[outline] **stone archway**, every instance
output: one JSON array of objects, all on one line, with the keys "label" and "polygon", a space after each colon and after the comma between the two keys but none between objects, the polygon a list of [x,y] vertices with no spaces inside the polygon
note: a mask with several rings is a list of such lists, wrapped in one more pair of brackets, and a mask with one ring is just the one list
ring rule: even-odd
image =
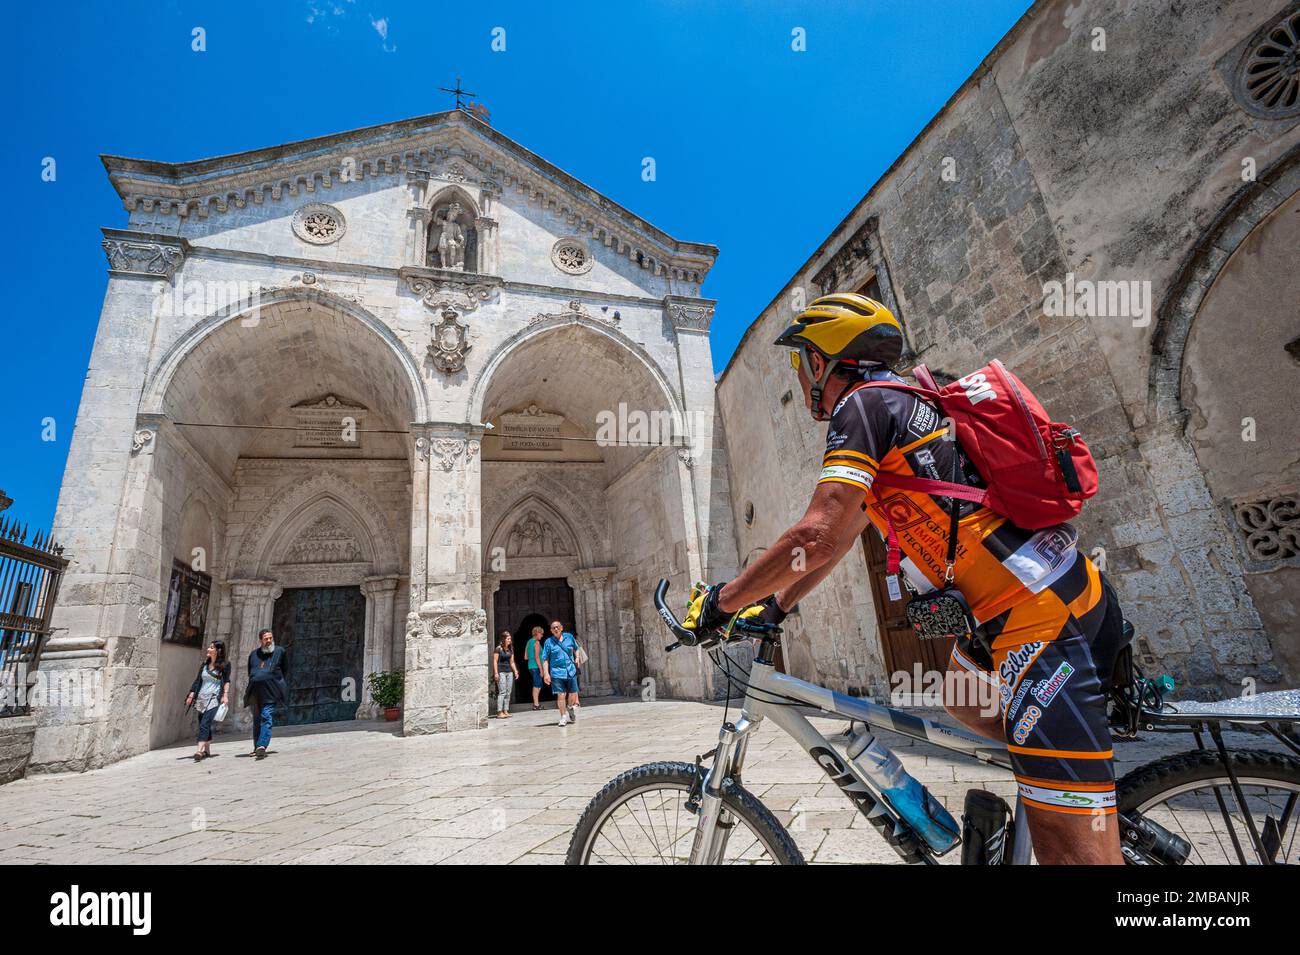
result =
[{"label": "stone archway", "polygon": [[[252,652],[257,630],[270,625],[276,604],[286,589],[313,589],[357,586],[366,601],[362,651],[362,675],[400,668],[404,652],[396,623],[402,554],[394,543],[397,538],[384,511],[366,490],[336,471],[327,470],[281,491],[233,544],[230,562],[233,606],[231,641],[242,659]],[[373,713],[369,691],[363,680],[358,716]]]},{"label": "stone archway", "polygon": [[[353,588],[365,601],[360,653],[366,673],[401,666],[402,642],[396,603],[409,555],[407,521],[410,514],[412,467],[406,428],[428,412],[422,377],[400,340],[384,323],[352,300],[318,287],[264,289],[258,297],[216,312],[176,336],[148,376],[140,403],[141,421],[153,426],[132,463],[133,478],[166,510],[177,495],[196,484],[219,496],[227,518],[221,532],[222,563],[213,579],[213,601],[221,603],[215,632],[225,638],[235,665],[235,694],[242,693],[243,660],[252,649],[258,630],[271,625],[275,603],[287,589]],[[345,438],[331,431],[345,422],[356,431]],[[237,707],[236,721],[247,715]]]},{"label": "stone archway", "polygon": [[[1300,676],[1300,650],[1293,637],[1297,613],[1293,597],[1300,559],[1269,566],[1252,559],[1242,516],[1286,513],[1268,506],[1300,490],[1293,466],[1263,464],[1260,442],[1242,443],[1253,427],[1262,439],[1278,438],[1294,447],[1294,421],[1271,395],[1294,370],[1284,329],[1298,292],[1287,291],[1287,277],[1294,284],[1293,244],[1262,242],[1265,232],[1292,218],[1300,188],[1300,148],[1296,146],[1230,199],[1186,257],[1158,311],[1149,376],[1146,424],[1138,433],[1164,525],[1176,548],[1174,565],[1184,577],[1196,616],[1192,626],[1166,615],[1146,621],[1148,630],[1177,640],[1183,626],[1210,639],[1207,655],[1189,654],[1180,681],[1195,687],[1239,686],[1245,680],[1261,689],[1293,684]],[[1243,333],[1267,345],[1267,367],[1245,368],[1234,362]]]},{"label": "stone archway", "polygon": [[[482,458],[482,506],[485,530],[492,528],[484,554],[484,608],[492,608],[495,582],[513,577],[519,567],[510,563],[509,531],[534,508],[537,516],[554,515],[556,528],[565,522],[578,543],[572,555],[531,555],[528,579],[564,579],[573,590],[575,624],[588,641],[593,663],[583,691],[620,691],[639,676],[652,675],[666,694],[695,697],[707,695],[707,677],[698,659],[663,654],[662,643],[641,640],[646,630],[635,621],[656,619],[651,596],[660,577],[675,577],[679,588],[702,575],[702,542],[689,449],[692,438],[680,396],[650,351],[627,338],[612,319],[604,322],[572,305],[568,312],[541,318],[498,345],[471,386],[467,416],[494,425],[484,436]],[[510,434],[527,434],[528,421],[550,421],[550,439],[511,443]],[[493,549],[508,562],[506,572],[493,572]],[[652,423],[637,431],[636,422]]]},{"label": "stone archway", "polygon": [[183,363],[217,332],[235,322],[252,329],[259,326],[264,313],[273,314],[282,309],[317,305],[355,321],[376,336],[397,366],[406,386],[406,393],[398,397],[397,403],[409,409],[406,414],[406,421],[425,421],[428,417],[428,402],[420,367],[403,344],[386,324],[356,302],[322,288],[295,286],[265,289],[255,298],[237,302],[206,317],[187,329],[169,346],[146,380],[139,408],[141,415],[158,414],[166,411],[166,397]]},{"label": "stone archway", "polygon": [[1182,398],[1184,357],[1189,335],[1205,298],[1225,266],[1253,229],[1272,215],[1300,189],[1300,149],[1300,145],[1292,148],[1262,173],[1256,181],[1240,189],[1219,213],[1184,260],[1158,310],[1152,346],[1153,352],[1148,384],[1148,421],[1155,422],[1172,417],[1181,419],[1186,411]]}]

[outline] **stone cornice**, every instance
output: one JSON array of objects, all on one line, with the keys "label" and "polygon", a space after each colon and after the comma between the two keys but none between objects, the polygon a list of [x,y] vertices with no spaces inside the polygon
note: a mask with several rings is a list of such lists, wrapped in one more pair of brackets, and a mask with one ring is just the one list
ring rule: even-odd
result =
[{"label": "stone cornice", "polygon": [[[403,270],[422,270],[429,273],[445,274],[463,281],[468,277],[482,277],[477,273],[455,272],[418,266],[387,266],[326,260],[244,250],[224,249],[195,244],[183,239],[164,236],[160,238],[182,241],[187,258],[210,258],[231,261],[243,260],[311,271],[326,279],[332,273],[374,277],[400,278]],[[665,304],[662,297],[640,296],[601,290],[590,290],[569,286],[549,285],[487,275],[507,292],[533,292],[561,297],[566,300],[581,296],[593,296],[605,301],[660,308]],[[681,298],[684,302],[711,301]],[[144,236],[153,233],[123,233]]]},{"label": "stone cornice", "polygon": [[483,189],[509,188],[566,222],[571,231],[584,233],[654,273],[697,284],[703,281],[719,250],[712,245],[678,241],[489,126],[456,110],[197,162],[167,163],[105,155],[100,157],[127,210],[206,218],[213,214],[331,189],[337,182],[411,173],[418,175],[453,159],[469,164],[484,175]]},{"label": "stone cornice", "polygon": [[674,329],[681,330],[696,331],[707,333],[711,324],[716,300],[670,296],[666,296],[662,302]]},{"label": "stone cornice", "polygon": [[110,274],[144,276],[153,279],[165,278],[169,280],[180,266],[191,247],[185,239],[176,236],[145,232],[104,228],[102,246],[108,259]]}]

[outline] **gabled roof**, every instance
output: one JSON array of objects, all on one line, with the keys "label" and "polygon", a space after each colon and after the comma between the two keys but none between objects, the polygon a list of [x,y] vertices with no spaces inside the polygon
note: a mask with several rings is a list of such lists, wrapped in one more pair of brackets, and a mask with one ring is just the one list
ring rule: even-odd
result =
[{"label": "gabled roof", "polygon": [[583,232],[656,272],[673,271],[678,277],[700,283],[719,252],[716,246],[677,240],[463,110],[452,110],[274,146],[189,162],[171,163],[107,155],[101,156],[110,179],[128,211],[142,210],[205,218],[253,203],[279,202],[287,196],[326,190],[345,179],[428,172],[459,157],[483,172],[482,187],[498,193],[510,188],[566,220],[574,232]]}]

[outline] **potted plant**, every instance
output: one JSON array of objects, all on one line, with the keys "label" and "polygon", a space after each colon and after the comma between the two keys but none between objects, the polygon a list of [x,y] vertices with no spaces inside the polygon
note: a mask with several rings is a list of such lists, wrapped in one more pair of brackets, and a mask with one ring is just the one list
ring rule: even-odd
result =
[{"label": "potted plant", "polygon": [[368,684],[372,699],[377,706],[383,709],[386,721],[395,721],[401,713],[400,705],[404,690],[404,673],[400,671],[386,671],[368,674]]}]

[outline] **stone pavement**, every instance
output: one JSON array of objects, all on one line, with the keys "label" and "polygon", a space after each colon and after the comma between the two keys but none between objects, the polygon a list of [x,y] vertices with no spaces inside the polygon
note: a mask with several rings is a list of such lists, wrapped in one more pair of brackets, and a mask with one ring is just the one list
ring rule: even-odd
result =
[{"label": "stone pavement", "polygon": [[[688,761],[713,747],[723,710],[705,703],[617,701],[584,705],[578,725],[559,729],[555,711],[519,710],[509,721],[491,720],[487,730],[403,738],[392,723],[362,721],[278,730],[267,760],[255,762],[243,737],[218,737],[213,758],[197,765],[190,760],[191,745],[175,745],[85,774],[31,777],[0,787],[0,863],[443,863],[561,863],[578,814],[607,780],[634,765],[663,759]],[[745,784],[789,825],[807,860],[821,863],[898,862],[897,858],[817,767],[789,738],[768,723],[753,736]],[[957,815],[967,789],[979,785],[1006,797],[1014,794],[1013,782],[1000,771],[891,734],[881,734],[913,773]],[[1190,737],[1180,735],[1115,745],[1120,773],[1160,755],[1192,747]],[[845,725],[828,719],[816,723],[828,737]],[[1235,740],[1237,745],[1263,747],[1260,737]]]}]

